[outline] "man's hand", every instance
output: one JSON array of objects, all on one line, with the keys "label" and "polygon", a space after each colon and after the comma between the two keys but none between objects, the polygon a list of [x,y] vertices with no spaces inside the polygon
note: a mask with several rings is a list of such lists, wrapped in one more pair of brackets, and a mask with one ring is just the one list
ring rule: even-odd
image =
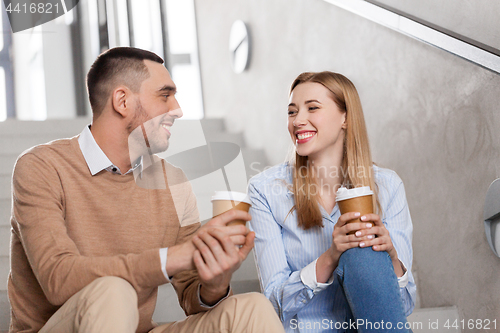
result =
[{"label": "man's hand", "polygon": [[193,259],[200,278],[201,284],[200,296],[203,302],[208,305],[212,305],[216,303],[227,294],[230,282],[233,272],[237,270],[245,259],[253,247],[255,235],[253,232],[249,232],[245,238],[245,242],[240,249],[235,245],[229,236],[225,234],[223,230],[215,228],[205,230],[201,230],[197,235],[193,237],[193,243],[197,248],[194,252]]},{"label": "man's hand", "polygon": [[208,222],[200,228],[197,234],[205,230],[214,229],[219,229],[224,231],[231,239],[234,245],[243,245],[246,241],[246,237],[250,231],[245,226],[237,224],[235,225],[227,226],[227,224],[233,221],[238,220],[242,220],[247,221],[251,220],[251,215],[244,211],[238,210],[230,210],[226,212],[213,218]]},{"label": "man's hand", "polygon": [[[219,249],[223,249],[223,244],[218,238],[214,238],[212,234],[216,229],[224,235],[222,238],[228,237],[233,247],[239,254],[237,255],[243,255],[243,259],[239,262],[238,267],[234,268],[233,272],[238,268],[241,263],[246,257],[253,246],[254,233],[250,233],[249,229],[242,225],[227,226],[228,223],[237,220],[243,220],[247,221],[251,219],[251,215],[246,212],[238,210],[231,210],[212,219],[200,228],[195,235],[192,240],[169,248],[168,252],[166,270],[171,277],[182,271],[197,269],[200,274],[200,271],[193,260],[195,251],[199,250],[194,241],[195,239],[204,240],[208,235],[217,240]],[[217,294],[220,290],[211,290],[210,283],[204,284],[202,279],[202,297],[205,301],[204,295],[207,295],[207,300],[212,298],[209,293]],[[229,281],[224,288],[226,292],[229,285]],[[241,244],[243,248],[238,248]],[[222,286],[219,282],[218,287]],[[230,281],[232,271],[229,277]],[[250,249],[246,250],[249,245]],[[207,246],[210,250],[212,252],[211,248]],[[215,258],[214,253],[211,254]],[[226,295],[224,294],[220,298]]]}]

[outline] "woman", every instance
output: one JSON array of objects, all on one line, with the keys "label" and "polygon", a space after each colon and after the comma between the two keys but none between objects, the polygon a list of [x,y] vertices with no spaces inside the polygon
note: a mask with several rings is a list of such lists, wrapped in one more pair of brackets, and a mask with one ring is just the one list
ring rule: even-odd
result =
[{"label": "woman", "polygon": [[[372,162],[361,104],[353,83],[340,74],[329,72],[301,73],[292,84],[288,109],[288,129],[295,148],[294,159],[265,171],[250,180],[249,193],[252,202],[251,213],[252,217],[251,226],[256,233],[255,250],[261,285],[266,296],[271,300],[283,323],[287,332],[377,332],[409,332],[405,317],[413,311],[416,289],[411,273],[412,255],[411,241],[412,225],[402,182],[395,172],[375,166]],[[373,198],[377,214],[362,216],[356,212],[340,214],[336,201],[336,191],[342,185],[349,187],[370,186],[374,193]],[[360,217],[362,222],[347,223]]]}]

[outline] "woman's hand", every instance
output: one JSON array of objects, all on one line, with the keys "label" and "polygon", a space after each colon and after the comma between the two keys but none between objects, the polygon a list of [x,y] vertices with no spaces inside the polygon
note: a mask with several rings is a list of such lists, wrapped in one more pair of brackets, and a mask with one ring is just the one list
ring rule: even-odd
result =
[{"label": "woman's hand", "polygon": [[398,258],[397,252],[392,242],[389,232],[386,228],[377,214],[368,214],[360,217],[361,220],[366,223],[374,223],[374,227],[364,230],[360,230],[355,233],[356,236],[363,240],[359,244],[360,247],[367,247],[371,246],[374,251],[386,251],[390,256],[397,277],[401,277],[405,274],[402,264]]},{"label": "woman's hand", "polygon": [[327,282],[338,264],[341,254],[347,250],[359,246],[361,242],[366,241],[374,237],[373,235],[358,237],[353,234],[350,235],[347,233],[358,230],[366,230],[372,228],[372,223],[360,222],[347,223],[360,217],[360,212],[349,212],[340,216],[334,228],[332,235],[333,240],[330,248],[319,257],[316,266],[316,273],[317,281],[323,283]]},{"label": "woman's hand", "polygon": [[[372,246],[373,251],[386,251],[390,256],[393,261],[398,260],[397,253],[393,245],[389,232],[384,225],[381,220],[379,215],[375,214],[366,214],[360,218],[363,222],[367,223],[372,223],[375,225],[371,228],[357,231],[355,234],[356,237],[364,240],[359,243],[359,247],[367,247]],[[371,234],[371,239],[368,239]]]},{"label": "woman's hand", "polygon": [[[338,262],[340,255],[348,249],[360,246],[361,242],[369,240],[374,237],[373,234],[366,232],[359,236],[353,234],[349,235],[349,232],[356,231],[367,231],[372,228],[373,224],[368,220],[361,222],[355,222],[349,223],[350,221],[358,219],[360,216],[360,212],[348,212],[340,216],[336,224],[332,235],[333,241],[330,249],[333,260],[334,259]],[[366,236],[364,235],[373,235],[371,236]]]}]

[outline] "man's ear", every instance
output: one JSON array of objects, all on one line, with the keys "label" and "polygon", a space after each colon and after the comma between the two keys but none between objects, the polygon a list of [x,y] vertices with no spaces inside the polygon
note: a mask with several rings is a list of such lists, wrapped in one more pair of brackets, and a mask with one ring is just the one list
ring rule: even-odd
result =
[{"label": "man's ear", "polygon": [[128,88],[123,86],[120,86],[112,91],[111,101],[113,109],[123,117],[126,118],[130,111],[131,96],[131,92]]}]

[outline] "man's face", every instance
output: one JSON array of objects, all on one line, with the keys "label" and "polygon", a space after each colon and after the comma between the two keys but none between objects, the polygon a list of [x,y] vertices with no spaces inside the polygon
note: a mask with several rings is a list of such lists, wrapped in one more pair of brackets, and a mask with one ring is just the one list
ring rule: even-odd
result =
[{"label": "man's face", "polygon": [[129,144],[129,148],[137,150],[139,146],[141,151],[131,155],[142,155],[146,153],[152,154],[165,151],[169,147],[170,129],[176,118],[182,117],[182,111],[175,97],[176,87],[167,70],[162,64],[145,59],[145,63],[149,71],[150,77],[142,82],[136,101],[135,112],[134,116],[127,127],[130,133]]}]

